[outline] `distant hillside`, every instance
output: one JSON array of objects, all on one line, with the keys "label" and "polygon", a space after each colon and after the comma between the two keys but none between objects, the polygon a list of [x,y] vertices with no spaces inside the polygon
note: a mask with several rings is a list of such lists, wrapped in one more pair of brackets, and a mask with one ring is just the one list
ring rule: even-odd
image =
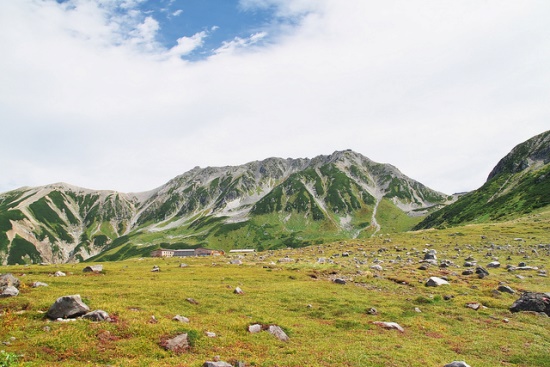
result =
[{"label": "distant hillside", "polygon": [[479,222],[503,220],[516,217],[550,205],[550,130],[532,138],[523,143],[518,145],[496,165],[489,175],[485,184],[480,188],[463,196],[454,203],[429,215],[414,228],[422,229],[440,226],[451,226],[474,222]]},{"label": "distant hillside", "polygon": [[394,232],[409,230],[429,211],[453,201],[453,197],[437,192],[406,176],[393,166],[374,162],[354,151],[341,151],[311,159],[287,159],[273,158],[232,167],[196,168],[151,191],[137,194],[125,194],[112,191],[94,191],[62,184],[16,190],[0,195],[0,263],[7,264],[33,262],[66,262],[87,260],[111,260],[147,255],[155,247],[181,248],[201,246],[222,249],[249,247],[261,249],[304,246],[332,239],[367,237],[379,231]]}]

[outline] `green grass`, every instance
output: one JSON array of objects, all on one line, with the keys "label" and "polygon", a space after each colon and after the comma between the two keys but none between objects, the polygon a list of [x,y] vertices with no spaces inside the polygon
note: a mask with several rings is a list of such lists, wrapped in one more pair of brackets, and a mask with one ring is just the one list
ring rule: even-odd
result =
[{"label": "green grass", "polygon": [[[527,272],[521,280],[504,268],[490,269],[490,276],[482,279],[460,275],[461,268],[417,270],[421,252],[426,246],[437,249],[439,259],[449,259],[461,266],[465,257],[472,255],[484,266],[493,259],[485,256],[489,250],[504,264],[525,261],[540,268],[550,269],[550,255],[540,249],[538,257],[529,251],[539,244],[550,243],[550,211],[508,222],[465,226],[460,228],[402,233],[382,233],[371,239],[336,242],[302,248],[247,254],[240,266],[228,264],[229,257],[171,259],[147,258],[103,263],[105,273],[98,275],[81,272],[86,264],[40,265],[16,265],[0,267],[0,273],[14,273],[22,282],[19,297],[0,299],[0,341],[11,341],[2,347],[6,353],[19,356],[12,366],[199,366],[218,355],[225,361],[244,361],[251,366],[441,366],[454,360],[464,360],[472,366],[548,366],[550,318],[529,314],[512,314],[507,310],[518,296],[491,292],[503,281],[518,291],[550,291],[550,280]],[[68,323],[50,322],[43,315],[57,297],[79,293],[91,309],[104,309],[114,318],[113,322],[95,323],[82,320]],[[162,338],[174,336],[187,331],[192,337],[192,348],[180,356],[160,348]],[[291,337],[289,342],[281,342],[268,333],[249,334],[246,327],[252,323],[277,324]],[[451,286],[429,289],[422,284],[429,276],[448,276]],[[380,328],[372,321],[394,321],[406,329],[404,333]],[[332,264],[318,264],[315,259],[343,253],[349,251],[350,257],[334,256]],[[375,258],[382,260],[383,271],[376,274],[369,268]],[[477,312],[465,307],[466,302],[478,302],[488,307]],[[177,314],[188,317],[191,323],[183,324],[170,320]],[[33,281],[48,282],[49,288],[30,288]],[[331,282],[334,276],[347,279],[346,286]],[[50,277],[57,269],[66,272],[66,277]],[[277,263],[284,256],[297,260],[291,263]],[[232,294],[237,285],[245,291],[244,295]],[[373,306],[379,315],[369,315],[366,311]],[[190,296],[200,303],[193,305],[185,301]],[[216,332],[217,338],[207,338],[206,331]],[[151,273],[153,265],[160,265],[160,273]],[[182,260],[190,266],[179,268]],[[153,314],[158,322],[150,323]],[[399,254],[403,260],[394,262]]]}]

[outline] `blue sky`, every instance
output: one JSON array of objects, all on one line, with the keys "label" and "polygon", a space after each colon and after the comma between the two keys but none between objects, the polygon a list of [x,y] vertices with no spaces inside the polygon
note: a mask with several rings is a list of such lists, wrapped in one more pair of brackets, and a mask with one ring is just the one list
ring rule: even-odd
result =
[{"label": "blue sky", "polygon": [[495,164],[516,145],[550,128],[550,2],[543,0],[414,0],[150,0],[0,0],[0,126],[2,133],[0,148],[0,193],[23,186],[38,186],[62,181],[85,188],[138,192],[152,189],[195,167],[237,165],[270,157],[308,158],[350,148],[378,162],[393,164],[405,174],[443,193],[467,191],[480,187]]}]

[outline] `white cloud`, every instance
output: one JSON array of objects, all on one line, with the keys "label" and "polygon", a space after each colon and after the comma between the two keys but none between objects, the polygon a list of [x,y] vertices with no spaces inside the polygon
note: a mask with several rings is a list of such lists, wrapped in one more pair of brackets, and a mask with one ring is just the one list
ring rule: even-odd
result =
[{"label": "white cloud", "polygon": [[176,11],[172,13],[172,16],[178,16],[182,14],[183,12],[183,10],[181,9],[180,9],[176,10]]},{"label": "white cloud", "polygon": [[208,59],[191,63],[179,58],[200,47],[208,32],[182,36],[171,50],[163,47],[155,40],[163,24],[138,10],[139,1],[76,0],[67,2],[21,0],[0,2],[0,121],[3,139],[0,145],[0,191],[61,181],[90,188],[141,191],[151,189],[196,166],[234,165],[269,157],[311,157],[349,147],[375,160],[394,164],[406,174],[434,188],[448,193],[473,189],[481,185],[491,169],[513,146],[550,127],[550,27],[550,3],[534,0],[440,1],[297,0],[241,1],[244,9],[267,5],[274,8],[280,20],[248,38],[229,41]]},{"label": "white cloud", "polygon": [[236,37],[230,41],[225,41],[219,48],[214,51],[215,54],[232,53],[237,51],[241,49],[245,49],[258,43],[267,36],[267,32],[258,32],[251,35],[247,38]]},{"label": "white cloud", "polygon": [[207,35],[207,33],[203,31],[196,34],[190,37],[182,37],[177,40],[177,45],[171,48],[167,53],[171,56],[182,56],[186,55],[190,53],[196,49],[202,46],[204,42],[203,40]]}]

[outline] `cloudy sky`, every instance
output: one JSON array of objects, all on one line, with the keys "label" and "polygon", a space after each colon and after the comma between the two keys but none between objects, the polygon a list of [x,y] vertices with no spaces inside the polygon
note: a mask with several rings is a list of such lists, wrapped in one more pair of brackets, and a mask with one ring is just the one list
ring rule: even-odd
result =
[{"label": "cloudy sky", "polygon": [[0,193],[23,186],[37,186],[61,181],[88,188],[136,192],[150,190],[195,167],[237,165],[270,157],[308,158],[350,148],[378,162],[391,163],[407,175],[445,194],[478,188],[499,160],[519,143],[550,128],[550,1],[542,0],[168,0],[4,0],[0,2]]}]

